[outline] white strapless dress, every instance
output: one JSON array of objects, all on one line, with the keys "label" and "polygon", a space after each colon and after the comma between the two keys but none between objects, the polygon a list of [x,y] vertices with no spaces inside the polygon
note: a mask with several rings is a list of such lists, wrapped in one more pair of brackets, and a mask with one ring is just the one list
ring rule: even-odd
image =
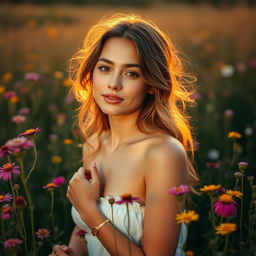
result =
[{"label": "white strapless dress", "polygon": [[[76,225],[80,228],[88,232],[86,235],[88,256],[93,256],[111,256],[98,239],[98,238],[92,235],[90,229],[87,225],[81,218],[77,210],[73,206],[71,210],[72,217]],[[138,202],[134,202],[131,204],[129,204],[129,212],[131,224],[130,227],[130,240],[132,241],[140,247],[142,247],[143,224],[144,212],[144,206],[141,206]],[[113,208],[114,222],[115,228],[128,238],[128,227],[127,210],[125,204],[117,205],[119,204],[113,204]],[[111,213],[111,207],[108,201],[109,198],[115,198],[116,201],[120,200],[120,196],[106,196],[99,198],[98,203],[99,208],[106,218],[112,220]],[[178,245],[175,256],[183,256],[185,255],[182,248],[187,236],[187,229],[186,225],[182,222]]]}]

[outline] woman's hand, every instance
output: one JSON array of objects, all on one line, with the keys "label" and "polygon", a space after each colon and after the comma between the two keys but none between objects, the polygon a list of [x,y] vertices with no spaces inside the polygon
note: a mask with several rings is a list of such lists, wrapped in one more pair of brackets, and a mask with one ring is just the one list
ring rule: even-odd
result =
[{"label": "woman's hand", "polygon": [[80,167],[78,171],[74,174],[69,183],[69,185],[67,189],[67,197],[79,213],[85,211],[93,205],[96,205],[97,199],[99,198],[100,188],[100,182],[97,168],[95,162],[93,162],[90,172],[91,176],[91,180],[88,179],[88,170],[86,170],[82,167]]},{"label": "woman's hand", "polygon": [[74,250],[72,248],[65,245],[54,245],[51,253],[49,256],[75,256]]}]

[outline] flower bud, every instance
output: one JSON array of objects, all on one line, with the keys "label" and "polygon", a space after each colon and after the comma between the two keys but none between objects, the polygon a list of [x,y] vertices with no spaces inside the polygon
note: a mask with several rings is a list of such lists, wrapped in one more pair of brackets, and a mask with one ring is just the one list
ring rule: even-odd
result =
[{"label": "flower bud", "polygon": [[20,185],[18,184],[14,184],[13,186],[14,190],[18,191],[20,189]]},{"label": "flower bud", "polygon": [[236,179],[241,179],[243,175],[242,174],[241,172],[235,172],[234,175]]},{"label": "flower bud", "polygon": [[113,198],[109,198],[108,201],[110,205],[113,205],[115,203],[115,199]]}]

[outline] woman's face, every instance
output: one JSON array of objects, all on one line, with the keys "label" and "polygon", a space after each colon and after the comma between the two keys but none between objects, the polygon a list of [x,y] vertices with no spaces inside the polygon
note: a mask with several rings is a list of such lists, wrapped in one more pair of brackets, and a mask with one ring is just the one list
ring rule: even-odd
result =
[{"label": "woman's face", "polygon": [[136,47],[132,41],[125,38],[109,38],[104,45],[102,51],[93,71],[93,95],[96,102],[102,112],[108,115],[118,116],[119,115],[126,115],[134,112],[140,109],[144,98],[148,90],[139,65],[139,57],[136,51]]}]

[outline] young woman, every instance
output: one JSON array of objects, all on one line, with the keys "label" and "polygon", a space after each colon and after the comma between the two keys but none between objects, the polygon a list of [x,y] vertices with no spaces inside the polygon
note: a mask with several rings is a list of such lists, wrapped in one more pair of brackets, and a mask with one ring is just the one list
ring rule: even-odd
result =
[{"label": "young woman", "polygon": [[[194,185],[197,181],[197,175],[191,163],[194,155],[192,129],[188,121],[189,117],[185,112],[185,102],[192,102],[189,91],[185,87],[186,80],[181,61],[168,37],[152,22],[135,15],[117,14],[102,20],[88,31],[83,47],[73,59],[75,63],[71,71],[75,73],[73,91],[77,99],[81,104],[78,115],[80,128],[85,139],[83,150],[83,166],[72,176],[66,194],[72,205],[72,216],[76,225],[74,229],[68,246],[64,245],[54,245],[51,255],[69,255],[76,256],[85,255],[84,241],[76,234],[79,229],[86,229],[87,250],[89,256],[119,255],[148,256],[183,255],[182,246],[186,236],[186,226],[176,224],[175,215],[186,208],[184,202],[180,203],[167,192],[169,188],[183,184]],[[110,198],[116,201],[123,199],[119,196],[129,193],[140,200],[129,205],[129,223],[125,204],[113,204],[114,223],[112,220]],[[190,157],[186,154],[190,150]]]}]

